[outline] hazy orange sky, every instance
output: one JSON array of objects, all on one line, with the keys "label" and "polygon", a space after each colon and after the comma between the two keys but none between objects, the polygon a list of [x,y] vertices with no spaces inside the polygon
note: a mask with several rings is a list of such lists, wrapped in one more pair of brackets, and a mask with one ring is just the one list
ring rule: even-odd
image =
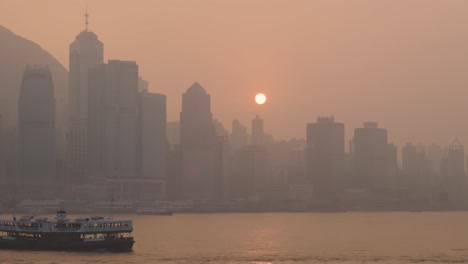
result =
[{"label": "hazy orange sky", "polygon": [[[318,115],[334,115],[336,120],[346,123],[347,140],[355,127],[361,126],[363,121],[378,121],[380,126],[388,128],[390,141],[401,144],[407,141],[448,145],[456,137],[466,143],[468,139],[468,18],[468,1],[457,0],[344,0],[340,1],[290,0],[277,1],[271,0],[140,0],[136,1],[112,0],[89,0],[90,28],[105,45],[105,59],[136,60],[140,67],[140,75],[150,82],[150,91],[166,94],[168,102],[168,120],[178,120],[181,107],[181,95],[194,81],[198,81],[212,95],[212,113],[229,128],[234,117],[250,127],[250,120],[258,113],[265,119],[265,130],[280,139],[305,136],[306,123],[314,121]],[[84,27],[85,0],[0,0],[0,23],[17,34],[36,42],[51,53],[68,68],[68,46]],[[268,97],[268,103],[261,107],[254,105],[254,94],[264,92]]]}]

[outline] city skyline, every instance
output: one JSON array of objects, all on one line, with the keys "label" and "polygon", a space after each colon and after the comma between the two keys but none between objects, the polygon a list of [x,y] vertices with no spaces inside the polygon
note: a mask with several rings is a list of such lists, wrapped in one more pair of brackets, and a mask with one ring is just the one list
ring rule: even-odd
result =
[{"label": "city skyline", "polygon": [[[463,236],[468,215],[468,124],[463,114],[468,112],[468,29],[468,1],[376,0],[141,0],[137,1],[113,0],[0,0],[0,217],[0,262],[78,262],[85,259],[89,262],[176,263],[383,263],[392,262],[468,263],[467,236]],[[82,251],[114,251],[120,254],[83,254]]]},{"label": "city skyline", "polygon": [[[335,115],[346,124],[346,139],[350,138],[353,130],[366,121],[375,121],[389,130],[389,141],[401,146],[408,142],[447,145],[456,137],[465,144],[468,136],[468,126],[455,117],[468,107],[461,98],[466,97],[463,87],[465,80],[463,55],[464,31],[456,25],[464,18],[460,12],[466,4],[452,1],[442,9],[435,2],[420,9],[421,4],[384,1],[378,5],[365,0],[365,4],[347,3],[355,12],[345,13],[337,4],[318,1],[311,3],[300,1],[285,7],[285,3],[274,2],[264,11],[265,2],[260,1],[250,4],[240,2],[185,4],[143,1],[138,5],[107,12],[107,1],[89,1],[89,28],[97,34],[106,45],[105,59],[137,60],[142,69],[142,77],[149,81],[150,91],[167,95],[168,121],[176,120],[181,108],[178,98],[191,83],[197,81],[213,95],[213,116],[227,127],[235,118],[246,124],[256,113],[269,122],[265,130],[279,139],[305,138],[304,125],[319,116]],[[78,1],[66,5],[60,1],[28,2],[5,1],[4,19],[1,23],[20,35],[37,42],[58,58],[63,65],[68,65],[66,46],[75,33],[84,30],[84,3]],[[269,100],[262,107],[255,104],[254,97],[257,92],[265,92]],[[351,39],[346,30],[363,30],[362,39]],[[63,8],[61,13],[46,13],[45,3]],[[318,10],[329,13],[330,19],[312,15]],[[234,24],[234,13],[240,11],[241,24]],[[363,16],[376,23],[372,26],[362,23]],[[404,27],[396,29],[402,22],[395,21],[395,16],[408,24]],[[326,33],[325,28],[340,33],[335,37]],[[384,54],[394,54],[395,59],[382,60]],[[26,5],[30,7],[19,12],[8,12]],[[441,44],[437,37],[442,33],[448,34]],[[125,7],[125,2],[113,1],[119,7]],[[201,35],[194,39],[195,29],[201,30]],[[213,49],[213,45],[225,47],[225,50]],[[379,36],[388,41],[388,45],[378,40]],[[213,36],[222,37],[218,42],[213,42]],[[226,16],[213,15],[213,9]],[[328,51],[326,56],[320,54],[326,47]],[[182,23],[191,17],[192,24]],[[120,34],[119,28],[125,29],[126,34]],[[421,45],[420,53],[413,50]],[[395,24],[385,22],[386,17]],[[55,37],[43,39],[51,34]],[[30,18],[25,23],[24,16]]]},{"label": "city skyline", "polygon": [[[434,206],[440,208],[447,206],[463,206],[465,202],[465,160],[463,143],[457,139],[442,147],[408,142],[401,149],[401,156],[389,136],[391,128],[380,128],[376,120],[363,120],[363,126],[353,130],[338,116],[335,123],[335,115],[316,115],[316,122],[310,121],[304,124],[305,138],[284,140],[279,140],[267,128],[277,119],[266,119],[269,110],[263,104],[275,106],[268,91],[254,95],[250,100],[257,104],[251,119],[250,129],[237,119],[232,120],[232,132],[228,131],[223,123],[215,117],[211,92],[195,80],[180,96],[182,107],[178,121],[168,123],[167,116],[168,101],[165,94],[151,92],[151,85],[141,73],[141,64],[134,60],[110,59],[105,61],[104,51],[114,43],[100,42],[100,35],[90,28],[86,10],[84,27],[69,45],[69,64],[68,109],[54,111],[54,118],[65,118],[68,131],[64,135],[62,125],[57,125],[46,145],[54,150],[56,178],[66,200],[86,195],[89,202],[115,197],[117,201],[148,201],[156,199],[168,199],[213,202],[226,202],[236,198],[265,201],[273,201],[270,210],[291,198],[310,202],[309,208],[338,210],[342,205],[351,208],[364,205],[372,208],[373,204],[354,192],[355,189],[380,201],[383,209],[399,208],[398,200],[413,202],[419,206]],[[22,166],[23,130],[19,125],[19,179],[27,166]],[[18,120],[21,125],[22,111],[35,112],[33,105],[21,106],[21,94]],[[29,160],[45,165],[39,154]],[[300,121],[291,116],[284,127]],[[13,157],[8,166],[15,166],[14,152],[6,152]],[[31,142],[23,146],[34,148],[38,143]],[[240,105],[231,111],[236,113],[245,106]],[[49,82],[52,86],[53,74],[49,71]],[[15,173],[7,173],[10,179],[16,178]],[[171,135],[175,130],[180,138]],[[289,107],[283,112],[289,114]],[[345,201],[347,196],[352,202]]]}]

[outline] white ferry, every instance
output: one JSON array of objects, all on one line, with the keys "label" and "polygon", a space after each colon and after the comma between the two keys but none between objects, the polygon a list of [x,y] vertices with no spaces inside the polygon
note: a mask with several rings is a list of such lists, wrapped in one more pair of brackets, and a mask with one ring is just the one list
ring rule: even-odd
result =
[{"label": "white ferry", "polygon": [[0,220],[0,249],[54,250],[107,250],[128,251],[132,249],[134,242],[132,234],[133,229],[132,220],[106,220],[100,216],[96,216],[88,218],[78,218],[73,221],[68,220],[65,210],[59,210],[56,215],[55,220],[49,222],[48,218],[34,218],[34,216],[23,216],[18,219],[15,217],[11,220]]}]

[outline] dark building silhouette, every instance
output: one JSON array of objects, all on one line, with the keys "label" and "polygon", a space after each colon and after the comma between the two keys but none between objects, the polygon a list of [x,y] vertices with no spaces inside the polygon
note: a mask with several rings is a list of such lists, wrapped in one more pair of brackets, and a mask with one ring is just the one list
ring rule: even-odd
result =
[{"label": "dark building silhouette", "polygon": [[155,189],[148,191],[152,192],[157,199],[164,199],[166,195],[167,164],[168,146],[166,135],[166,126],[167,122],[166,113],[166,96],[161,94],[151,93],[147,92],[146,89],[139,93],[139,116],[140,120],[139,143],[140,151],[139,149],[140,175],[142,178],[156,180],[155,184],[157,185]]},{"label": "dark building silhouette", "polygon": [[171,147],[172,148],[176,146],[174,145],[180,145],[180,122],[178,121],[167,122],[167,137],[169,144]]},{"label": "dark building silhouette", "polygon": [[323,205],[333,205],[337,203],[341,197],[343,189],[344,161],[345,161],[344,148],[344,124],[335,122],[333,117],[318,117],[316,123],[311,123],[307,124],[307,174],[313,186],[313,194],[315,201]]},{"label": "dark building silhouette", "polygon": [[430,162],[427,158],[426,153],[426,147],[418,146],[408,143],[402,148],[402,173],[400,181],[400,186],[406,193],[407,202],[409,206],[414,205],[420,206],[424,201],[428,201],[431,195],[431,188],[432,182],[430,178]]},{"label": "dark building silhouette", "polygon": [[269,158],[267,150],[264,146],[248,145],[237,150],[234,154],[232,164],[231,176],[229,181],[230,189],[230,197],[240,199],[261,199],[267,197],[268,193],[268,179],[271,173],[270,168]]},{"label": "dark building silhouette", "polygon": [[463,202],[465,198],[466,193],[465,164],[465,158],[464,147],[462,143],[456,140],[448,147],[448,153],[446,169],[447,169],[445,175],[443,175],[447,193],[448,193],[448,201],[453,204],[459,204]]},{"label": "dark building silhouette", "polygon": [[448,148],[439,146],[439,145],[432,144],[427,147],[427,157],[431,162],[431,174],[435,176],[435,177],[439,177],[441,172],[441,163],[444,158],[446,159],[448,155]]},{"label": "dark building silhouette", "polygon": [[140,155],[139,150],[139,106],[138,79],[138,65],[133,61],[110,60],[107,64],[99,65],[89,71],[89,104],[88,131],[88,160],[89,175],[94,178],[104,178],[108,180],[109,187],[116,200],[140,200],[145,193],[147,185],[139,178],[140,163],[138,159]]},{"label": "dark building silhouette", "polygon": [[231,148],[234,151],[238,150],[238,149],[247,145],[247,127],[243,125],[242,125],[237,119],[232,122],[232,131],[230,136]]},{"label": "dark building silhouette", "polygon": [[216,136],[213,124],[213,119],[211,111],[211,101],[210,96],[201,85],[196,82],[191,86],[189,87],[182,97],[182,111],[180,114],[181,145],[185,147],[190,146],[201,146],[212,145],[216,140]]},{"label": "dark building silhouette", "polygon": [[88,104],[88,73],[91,68],[103,63],[103,43],[99,41],[97,35],[88,29],[87,13],[86,16],[86,28],[76,36],[76,39],[70,44],[69,51],[69,126],[67,138],[67,153],[66,164],[68,177],[67,181],[69,185],[86,184],[88,175],[87,166],[88,156],[87,158]]},{"label": "dark building silhouette", "polygon": [[180,115],[181,154],[182,172],[182,182],[183,196],[188,199],[201,200],[214,200],[216,197],[216,177],[217,152],[216,150],[217,140],[211,111],[210,96],[201,85],[195,82],[182,96],[182,111]]},{"label": "dark building silhouette", "polygon": [[182,158],[180,145],[176,144],[170,148],[168,155],[167,164],[167,179],[166,198],[169,200],[181,200],[185,199],[183,192],[182,164]]},{"label": "dark building silhouette", "polygon": [[399,167],[398,164],[398,149],[396,145],[392,144],[388,144],[387,151],[387,156],[388,176],[389,183],[388,187],[393,190],[395,190],[398,186]]},{"label": "dark building silhouette", "polygon": [[265,136],[264,132],[263,119],[258,116],[258,115],[253,119],[252,120],[252,144],[255,145],[264,145],[265,142],[264,141]]},{"label": "dark building silhouette", "polygon": [[386,189],[390,187],[389,170],[389,155],[387,133],[387,129],[379,128],[377,123],[373,122],[365,122],[363,128],[356,128],[354,131],[354,156],[354,170],[352,183],[354,184],[354,187],[366,189],[370,190],[375,189]]},{"label": "dark building silhouette", "polygon": [[89,77],[89,113],[89,133],[88,137],[89,143],[89,161],[90,175],[98,177],[119,178],[126,178],[137,177],[138,161],[138,128],[139,120],[138,67],[136,62],[128,61],[110,60],[108,64],[102,64],[90,70]]},{"label": "dark building silhouette", "polygon": [[18,109],[19,169],[19,177],[17,181],[18,187],[18,196],[31,198],[46,197],[53,197],[55,193],[57,185],[55,181],[55,108],[54,88],[52,81],[52,75],[47,65],[28,65],[25,70],[23,76],[20,93]]},{"label": "dark building silhouette", "polygon": [[216,119],[213,119],[213,123],[215,131],[215,134],[218,136],[229,136],[229,131],[227,131],[224,127],[223,123]]},{"label": "dark building silhouette", "polygon": [[263,200],[270,199],[272,195],[272,176],[271,159],[269,151],[265,144],[265,134],[263,128],[263,120],[257,115],[252,121],[251,131],[252,139],[251,144],[240,148],[234,152],[233,165],[231,172],[231,177],[230,181],[232,185],[231,189],[233,197],[237,198]]},{"label": "dark building silhouette", "polygon": [[228,173],[229,175],[230,142],[228,136],[217,136],[217,147],[216,149],[217,153],[215,184],[215,201],[222,202],[229,199],[229,180]]}]

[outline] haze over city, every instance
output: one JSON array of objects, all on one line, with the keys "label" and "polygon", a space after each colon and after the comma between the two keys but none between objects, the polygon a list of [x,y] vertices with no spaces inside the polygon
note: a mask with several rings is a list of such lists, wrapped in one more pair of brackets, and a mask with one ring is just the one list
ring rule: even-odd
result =
[{"label": "haze over city", "polygon": [[[180,95],[196,80],[212,95],[212,114],[228,128],[235,118],[246,124],[258,113],[265,119],[265,130],[278,139],[305,138],[305,123],[314,122],[317,116],[332,115],[340,122],[346,123],[346,140],[352,136],[353,129],[361,126],[364,121],[375,121],[389,130],[389,141],[400,146],[407,142],[449,144],[457,137],[462,143],[468,142],[468,123],[463,121],[462,114],[467,112],[468,30],[467,1],[374,1],[370,0],[348,1],[162,1],[143,0],[134,2],[116,0],[90,1],[88,3],[90,28],[105,45],[104,60],[113,59],[134,60],[138,63],[141,77],[149,81],[150,91],[167,95],[167,121],[176,121],[181,110]],[[17,34],[35,42],[54,56],[68,69],[68,44],[84,26],[85,1],[63,1],[59,0],[27,1],[1,0],[0,5],[0,23]],[[268,102],[260,107],[252,100],[259,91],[268,96]]]},{"label": "haze over city", "polygon": [[[468,220],[468,160],[464,150],[468,140],[468,99],[468,1],[392,0],[144,0],[0,0],[0,263],[80,263],[198,263],[245,264],[468,263],[466,224]],[[109,254],[101,252],[114,251],[131,254]]]}]

